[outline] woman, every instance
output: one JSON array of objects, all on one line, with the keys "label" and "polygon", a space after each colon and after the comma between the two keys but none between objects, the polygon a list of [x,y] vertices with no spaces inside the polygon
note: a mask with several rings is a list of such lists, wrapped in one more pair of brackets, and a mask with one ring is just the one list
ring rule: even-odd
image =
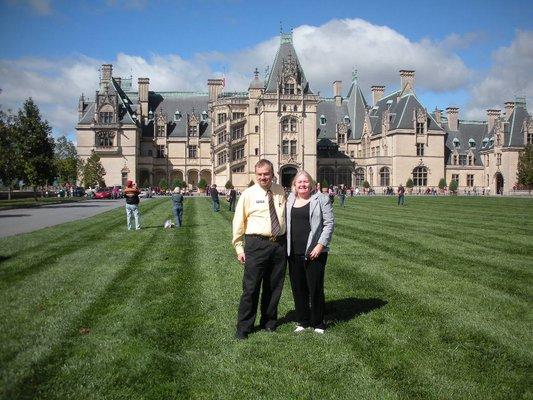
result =
[{"label": "woman", "polygon": [[175,218],[175,224],[176,228],[180,228],[182,226],[183,208],[183,202],[184,198],[180,188],[179,186],[174,189],[172,196],[172,203],[173,207],[172,208],[173,214]]},{"label": "woman", "polygon": [[334,226],[334,221],[332,205],[327,195],[315,191],[315,182],[306,171],[302,170],[295,175],[292,185],[292,191],[287,200],[286,210],[287,226],[287,250],[289,258],[289,272],[297,319],[297,324],[295,332],[300,332],[309,327],[313,328],[316,333],[324,333],[325,326],[324,319],[325,306],[324,285],[324,275],[328,252]]}]

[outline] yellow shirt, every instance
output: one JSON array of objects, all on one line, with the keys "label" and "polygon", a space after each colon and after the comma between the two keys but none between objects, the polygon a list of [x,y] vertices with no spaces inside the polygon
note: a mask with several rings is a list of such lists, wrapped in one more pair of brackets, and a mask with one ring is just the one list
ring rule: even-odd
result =
[{"label": "yellow shirt", "polygon": [[[271,225],[268,196],[266,191],[257,183],[246,189],[241,195],[236,206],[233,222],[233,238],[232,242],[237,254],[244,253],[243,241],[244,234],[254,234],[267,236],[271,236]],[[284,190],[282,186],[273,182],[270,188],[273,194],[274,204],[280,225],[281,231],[280,235],[284,235],[286,231],[285,208],[286,199]]]}]

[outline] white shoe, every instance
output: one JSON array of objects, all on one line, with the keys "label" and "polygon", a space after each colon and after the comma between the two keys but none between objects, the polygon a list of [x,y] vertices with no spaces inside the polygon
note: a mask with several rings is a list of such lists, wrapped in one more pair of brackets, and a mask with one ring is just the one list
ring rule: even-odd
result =
[{"label": "white shoe", "polygon": [[325,332],[325,330],[320,328],[315,328],[314,331],[319,334],[324,334]]},{"label": "white shoe", "polygon": [[299,333],[304,331],[306,329],[303,326],[297,325],[295,329],[294,330],[295,333]]}]

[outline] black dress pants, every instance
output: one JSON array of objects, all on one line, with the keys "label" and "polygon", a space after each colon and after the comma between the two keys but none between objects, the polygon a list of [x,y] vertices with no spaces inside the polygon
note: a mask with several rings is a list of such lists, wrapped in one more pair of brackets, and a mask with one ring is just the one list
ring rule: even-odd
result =
[{"label": "black dress pants", "polygon": [[237,332],[249,333],[253,330],[259,301],[259,296],[262,286],[260,312],[261,310],[260,326],[270,329],[276,329],[278,305],[283,287],[286,270],[286,240],[284,236],[275,242],[253,236],[245,235],[245,260],[243,280],[243,291],[238,310]]},{"label": "black dress pants", "polygon": [[304,327],[325,328],[324,318],[325,310],[324,279],[327,257],[327,253],[323,252],[314,260],[306,259],[304,255],[291,255],[289,258],[289,272],[292,290],[294,299],[296,315],[298,324]]}]

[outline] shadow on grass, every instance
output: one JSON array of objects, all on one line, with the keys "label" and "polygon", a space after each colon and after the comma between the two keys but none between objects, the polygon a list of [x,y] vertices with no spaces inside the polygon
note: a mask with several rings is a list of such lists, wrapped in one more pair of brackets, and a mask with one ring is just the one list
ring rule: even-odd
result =
[{"label": "shadow on grass", "polygon": [[11,258],[11,256],[8,256],[0,255],[0,264],[1,264],[5,261]]},{"label": "shadow on grass", "polygon": [[[325,311],[325,319],[328,326],[332,326],[344,322],[349,321],[360,315],[368,313],[378,309],[386,305],[388,302],[381,299],[373,298],[365,299],[349,298],[327,301],[326,300]],[[296,322],[296,314],[294,310],[290,310],[285,316],[278,320],[278,326],[292,322]]]},{"label": "shadow on grass", "polygon": [[2,214],[1,213],[0,218],[4,218],[21,217],[26,217],[31,215],[29,214]]}]

